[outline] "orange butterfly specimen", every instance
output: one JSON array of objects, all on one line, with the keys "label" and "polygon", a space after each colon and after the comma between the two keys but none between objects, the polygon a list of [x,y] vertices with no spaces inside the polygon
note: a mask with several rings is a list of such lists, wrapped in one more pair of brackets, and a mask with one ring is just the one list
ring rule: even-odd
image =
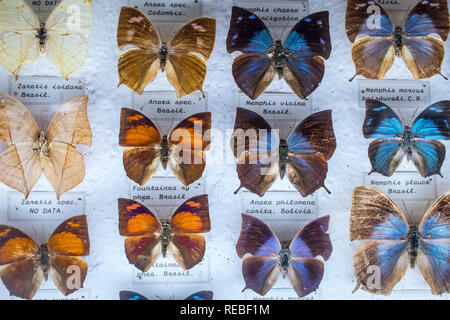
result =
[{"label": "orange butterfly specimen", "polygon": [[186,187],[201,178],[206,165],[205,154],[210,145],[211,113],[207,112],[196,114],[187,118],[175,127],[169,135],[162,135],[153,122],[141,113],[133,109],[123,108],[121,114],[121,124],[119,140],[120,146],[130,147],[124,151],[123,160],[124,167],[128,177],[140,185],[144,185],[159,169],[162,165],[165,170],[168,164],[175,175]]},{"label": "orange butterfly specimen", "polygon": [[[169,42],[162,42],[160,36],[151,22],[141,11],[131,7],[123,7],[120,14],[117,35],[117,42],[120,49],[128,45],[138,47],[127,50],[120,55],[118,66],[120,81],[119,85],[124,84],[131,89],[141,94],[146,86],[152,82],[158,74],[158,70],[166,71],[169,83],[175,88],[179,98],[197,91],[202,91],[207,69],[205,60],[209,59],[215,44],[216,20],[211,18],[203,17],[192,20],[179,29]],[[200,58],[197,54],[201,54],[205,59]]]},{"label": "orange butterfly specimen", "polygon": [[38,245],[30,236],[15,228],[8,226],[0,225],[0,265],[4,266],[0,271],[0,277],[12,296],[16,296],[25,299],[32,299],[40,287],[43,277],[47,282],[49,272],[57,288],[66,296],[82,288],[88,271],[88,264],[80,257],[89,255],[90,247],[87,220],[85,215],[81,215],[70,218],[59,225],[53,233],[46,244]]},{"label": "orange butterfly specimen", "polygon": [[22,193],[27,198],[43,171],[56,192],[58,199],[66,192],[80,184],[84,180],[85,171],[84,158],[76,149],[77,144],[92,145],[92,134],[87,115],[88,96],[78,96],[71,99],[62,106],[56,114],[50,124],[46,133],[40,130],[34,118],[27,108],[19,100],[4,94],[0,94],[0,140],[8,145],[8,149],[0,155],[0,181]]},{"label": "orange butterfly specimen", "polygon": [[205,252],[206,244],[205,238],[199,233],[206,233],[210,231],[209,203],[207,195],[201,195],[188,200],[177,209],[170,220],[159,220],[152,212],[139,202],[127,199],[118,199],[119,217],[119,227],[120,235],[126,237],[125,242],[125,251],[129,262],[141,271],[146,272],[151,268],[158,258],[160,250],[164,258],[169,249],[177,262],[184,270],[188,270],[200,263],[203,258]]}]

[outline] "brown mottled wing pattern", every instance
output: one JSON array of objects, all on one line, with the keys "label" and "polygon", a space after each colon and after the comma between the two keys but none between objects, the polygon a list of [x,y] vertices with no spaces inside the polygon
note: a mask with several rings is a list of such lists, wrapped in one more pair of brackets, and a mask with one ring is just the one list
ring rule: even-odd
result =
[{"label": "brown mottled wing pattern", "polygon": [[161,40],[156,30],[150,20],[143,13],[136,9],[131,7],[122,7],[119,19],[117,34],[117,39],[118,47],[121,49],[128,45],[135,46],[139,48],[132,48],[122,53],[119,58],[118,69],[120,82],[119,85],[124,84],[131,89],[142,94],[146,86],[154,80],[160,67],[160,63],[158,50],[161,45]]},{"label": "brown mottled wing pattern", "polygon": [[58,289],[62,292],[65,297],[82,288],[83,288],[84,282],[86,278],[88,270],[88,264],[83,259],[79,257],[69,256],[53,256],[51,259],[51,275],[54,282]]},{"label": "brown mottled wing pattern", "polygon": [[169,142],[171,146],[170,161],[170,166],[174,174],[180,181],[183,185],[187,186],[201,178],[205,167],[205,153],[209,148],[211,141],[210,133],[211,125],[211,113],[206,112],[193,115],[182,121],[171,133],[169,137]]}]

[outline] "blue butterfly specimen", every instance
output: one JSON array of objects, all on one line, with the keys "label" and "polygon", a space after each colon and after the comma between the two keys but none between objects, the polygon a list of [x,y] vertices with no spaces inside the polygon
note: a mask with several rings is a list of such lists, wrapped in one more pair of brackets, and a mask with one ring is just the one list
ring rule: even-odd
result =
[{"label": "blue butterfly specimen", "polygon": [[233,62],[233,76],[240,89],[252,99],[256,99],[270,85],[276,73],[280,79],[284,78],[293,91],[302,99],[308,97],[319,85],[323,78],[325,70],[324,59],[328,59],[331,53],[331,43],[329,29],[329,13],[325,11],[312,14],[306,17],[297,23],[284,41],[274,40],[266,26],[259,17],[247,10],[233,5],[231,21],[227,39],[227,50],[230,54],[236,51],[242,52]]},{"label": "blue butterfly specimen", "polygon": [[[449,14],[447,0],[420,0],[407,16],[406,20],[400,25],[395,25],[383,7],[375,0],[347,0],[346,29],[349,40],[353,43],[352,54],[356,69],[356,74],[351,80],[358,75],[371,79],[382,79],[393,64],[396,56],[402,58],[415,80],[429,78],[437,74],[442,75],[441,68],[445,53],[444,42],[447,38],[450,30]],[[434,37],[436,33],[440,38]]]},{"label": "blue butterfly specimen", "polygon": [[372,169],[371,173],[376,172],[386,176],[391,176],[400,164],[405,156],[414,163],[422,177],[428,177],[437,174],[442,176],[441,169],[443,163],[445,159],[446,149],[444,145],[436,140],[446,140],[450,139],[450,101],[442,101],[434,104],[424,110],[414,121],[411,126],[403,125],[400,119],[390,107],[376,100],[366,100],[366,116],[363,127],[363,133],[365,138],[372,138],[377,139],[371,143],[369,149],[369,157],[372,164]]},{"label": "blue butterfly specimen", "polygon": [[[213,292],[209,291],[201,291],[193,294],[186,298],[185,300],[213,300]],[[130,291],[121,291],[120,294],[120,300],[150,300],[138,293]]]},{"label": "blue butterfly specimen", "polygon": [[395,286],[403,277],[409,265],[413,268],[417,265],[431,289],[432,293],[437,295],[450,292],[450,192],[445,193],[428,209],[418,225],[409,225],[405,216],[395,203],[384,193],[372,187],[359,186],[354,189],[350,223],[350,240],[370,240],[358,249],[354,255],[354,268],[358,283],[355,291],[360,288],[371,293],[389,295]]}]

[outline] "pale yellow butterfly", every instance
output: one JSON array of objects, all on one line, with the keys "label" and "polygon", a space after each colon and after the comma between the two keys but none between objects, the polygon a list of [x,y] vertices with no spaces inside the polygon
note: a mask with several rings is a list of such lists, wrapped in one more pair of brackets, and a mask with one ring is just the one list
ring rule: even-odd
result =
[{"label": "pale yellow butterfly", "polygon": [[41,53],[45,53],[49,61],[57,67],[66,79],[83,65],[88,55],[88,44],[84,39],[88,37],[92,26],[92,0],[63,0],[51,13],[45,22],[40,22],[37,16],[30,6],[23,0],[0,0],[0,64],[12,73],[17,80],[20,71],[39,58]]}]

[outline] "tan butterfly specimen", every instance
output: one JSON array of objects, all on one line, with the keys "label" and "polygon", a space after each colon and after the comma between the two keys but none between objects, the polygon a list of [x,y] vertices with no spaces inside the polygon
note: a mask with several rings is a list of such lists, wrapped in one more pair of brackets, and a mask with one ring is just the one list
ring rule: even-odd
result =
[{"label": "tan butterfly specimen", "polygon": [[[159,35],[150,20],[140,11],[131,7],[123,7],[120,14],[117,35],[117,40],[120,50],[129,45],[138,47],[127,50],[120,55],[118,69],[120,81],[119,86],[123,84],[141,95],[146,87],[157,77],[158,70],[165,71],[169,82],[175,89],[179,98],[197,91],[203,92],[202,88],[206,75],[207,68],[205,60],[208,60],[212,52],[215,41],[216,25],[216,20],[211,18],[203,17],[192,20],[179,29],[168,43],[162,42]],[[203,59],[196,54],[202,54]]]},{"label": "tan butterfly specimen", "polygon": [[10,96],[0,93],[0,140],[8,145],[8,149],[0,155],[0,181],[22,193],[27,197],[39,179],[42,171],[43,171],[55,190],[59,199],[61,195],[79,185],[84,179],[85,171],[84,158],[76,149],[77,144],[92,145],[92,134],[87,115],[88,96],[78,96],[71,99],[62,106],[52,120],[46,134],[39,129],[33,116],[21,102]]},{"label": "tan butterfly specimen", "polygon": [[0,0],[0,64],[12,73],[17,80],[20,71],[38,59],[41,53],[45,53],[49,61],[58,68],[65,78],[83,66],[88,54],[88,45],[84,38],[88,38],[92,24],[92,5],[91,0],[63,0],[51,13],[45,22],[41,22],[31,7],[23,0]]}]

